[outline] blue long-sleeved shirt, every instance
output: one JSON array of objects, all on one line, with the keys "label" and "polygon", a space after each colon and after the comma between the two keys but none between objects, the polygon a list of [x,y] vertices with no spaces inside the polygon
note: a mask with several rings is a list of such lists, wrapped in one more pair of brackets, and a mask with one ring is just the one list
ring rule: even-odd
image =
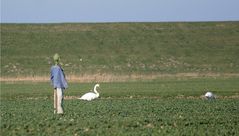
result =
[{"label": "blue long-sleeved shirt", "polygon": [[56,65],[55,65],[51,67],[51,82],[54,88],[61,88],[66,89],[68,86],[66,79],[65,80],[65,75],[63,70],[60,66]]}]

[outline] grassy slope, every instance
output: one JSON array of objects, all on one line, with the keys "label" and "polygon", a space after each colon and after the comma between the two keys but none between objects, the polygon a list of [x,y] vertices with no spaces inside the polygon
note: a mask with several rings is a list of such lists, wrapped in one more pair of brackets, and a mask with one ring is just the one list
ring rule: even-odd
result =
[{"label": "grassy slope", "polygon": [[52,55],[56,52],[61,54],[66,74],[89,74],[100,73],[129,74],[172,73],[190,72],[215,73],[239,73],[239,22],[211,22],[209,23],[120,23],[98,24],[6,24],[1,24],[1,76],[44,76],[49,74],[49,69],[52,64],[51,59]]}]

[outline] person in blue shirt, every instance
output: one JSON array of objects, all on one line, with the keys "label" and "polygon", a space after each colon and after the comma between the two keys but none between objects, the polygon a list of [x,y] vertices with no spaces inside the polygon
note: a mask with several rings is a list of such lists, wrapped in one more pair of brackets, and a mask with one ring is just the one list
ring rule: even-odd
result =
[{"label": "person in blue shirt", "polygon": [[51,67],[51,82],[54,89],[54,113],[61,114],[63,114],[63,103],[64,95],[64,91],[68,86],[67,81],[66,81],[64,72],[60,64],[60,56],[57,54],[56,53],[53,57],[53,59],[55,63],[56,64]]}]

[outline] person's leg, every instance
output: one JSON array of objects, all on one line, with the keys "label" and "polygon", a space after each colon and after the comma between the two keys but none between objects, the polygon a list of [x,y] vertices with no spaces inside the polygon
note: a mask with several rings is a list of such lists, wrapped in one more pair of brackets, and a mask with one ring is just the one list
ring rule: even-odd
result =
[{"label": "person's leg", "polygon": [[62,89],[62,99],[61,106],[64,113],[64,103],[63,105],[64,101],[64,89]]},{"label": "person's leg", "polygon": [[63,114],[62,102],[63,98],[63,90],[61,88],[57,88],[57,113],[59,114]]},{"label": "person's leg", "polygon": [[58,113],[57,112],[57,90],[55,89],[53,90],[54,104],[54,114]]}]

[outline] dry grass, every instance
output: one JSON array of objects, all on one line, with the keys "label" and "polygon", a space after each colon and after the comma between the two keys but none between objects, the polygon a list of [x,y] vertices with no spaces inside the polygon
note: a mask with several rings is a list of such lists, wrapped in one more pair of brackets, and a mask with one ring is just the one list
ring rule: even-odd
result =
[{"label": "dry grass", "polygon": [[[125,82],[129,81],[152,80],[162,78],[190,78],[209,77],[239,77],[239,73],[226,73],[222,74],[212,73],[179,73],[175,74],[157,74],[143,75],[137,74],[139,75],[133,74],[135,75],[122,75],[104,74],[84,75],[76,76],[78,75],[71,75],[67,76],[67,80],[70,82],[79,82],[83,83],[92,82]],[[19,81],[24,81],[41,82],[45,82],[50,80],[50,78],[45,76],[36,76],[34,77],[0,77],[0,81],[10,82]]]}]

